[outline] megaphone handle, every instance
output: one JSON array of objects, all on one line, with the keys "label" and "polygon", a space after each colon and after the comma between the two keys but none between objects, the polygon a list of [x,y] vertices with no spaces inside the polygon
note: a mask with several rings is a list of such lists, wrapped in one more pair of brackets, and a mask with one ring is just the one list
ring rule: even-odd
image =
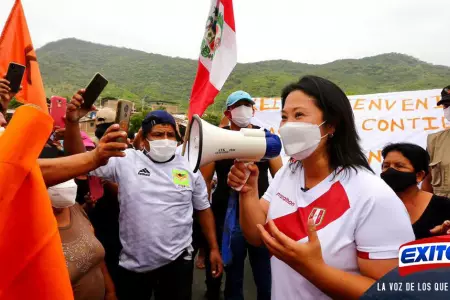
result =
[{"label": "megaphone handle", "polygon": [[[247,167],[245,170],[245,173],[246,177],[245,181],[246,183],[248,179],[251,173],[251,172]],[[240,192],[242,189],[244,185],[241,186],[237,188],[234,188],[235,191]],[[245,163],[245,165],[246,167],[250,165],[251,164],[253,164],[253,162],[249,162]]]}]

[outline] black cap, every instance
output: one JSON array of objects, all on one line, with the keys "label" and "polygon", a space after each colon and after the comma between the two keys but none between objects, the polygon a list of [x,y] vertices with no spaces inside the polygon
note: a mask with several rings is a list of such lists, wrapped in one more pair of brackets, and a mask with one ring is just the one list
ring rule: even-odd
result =
[{"label": "black cap", "polygon": [[450,85],[449,85],[442,90],[441,95],[441,99],[437,104],[438,106],[444,103],[446,103],[450,102]]},{"label": "black cap", "polygon": [[150,132],[153,126],[159,124],[170,124],[174,128],[177,140],[181,142],[182,139],[178,132],[176,122],[174,118],[171,114],[166,111],[162,110],[159,110],[155,111],[150,111],[145,118],[142,123],[142,128],[144,136],[146,136],[148,132]]}]

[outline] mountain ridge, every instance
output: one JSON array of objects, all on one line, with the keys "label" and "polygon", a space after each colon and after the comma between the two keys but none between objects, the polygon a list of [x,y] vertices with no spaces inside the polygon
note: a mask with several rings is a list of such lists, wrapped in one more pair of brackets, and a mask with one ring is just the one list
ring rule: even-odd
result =
[{"label": "mountain ridge", "polygon": [[[95,72],[102,72],[110,83],[102,95],[133,100],[139,107],[142,97],[149,101],[176,101],[186,110],[191,89],[196,74],[197,60],[177,57],[172,57],[121,47],[103,45],[72,38],[68,38],[46,44],[36,50],[46,90],[47,96],[58,94],[67,97],[87,84]],[[321,76],[331,80],[340,86],[348,95],[439,88],[447,85],[450,77],[450,67],[428,63],[408,55],[397,53],[387,53],[358,59],[342,59],[324,64],[310,64],[281,60],[274,60],[246,63],[238,63],[216,99],[215,109],[221,109],[228,94],[235,90],[242,89],[248,91],[253,97],[268,97],[279,96],[282,88],[287,84],[307,74]]]}]

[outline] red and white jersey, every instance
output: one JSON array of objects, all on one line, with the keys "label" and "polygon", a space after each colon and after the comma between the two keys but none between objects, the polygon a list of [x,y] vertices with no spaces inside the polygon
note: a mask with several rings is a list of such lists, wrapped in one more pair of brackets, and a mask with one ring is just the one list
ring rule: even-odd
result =
[{"label": "red and white jersey", "polygon": [[[288,164],[283,166],[276,175],[263,198],[270,202],[268,215],[282,232],[294,240],[302,243],[308,241],[307,232],[307,218],[313,218],[315,222],[324,260],[329,265],[347,272],[358,274],[359,270],[357,262],[357,257],[368,259],[393,259],[398,257],[399,246],[415,239],[408,213],[402,202],[392,190],[382,179],[366,170],[361,169],[357,172],[353,170],[342,171],[333,178],[334,172],[313,188],[305,192],[300,189],[304,186],[304,173],[301,165],[293,172]],[[271,260],[272,274],[272,300],[331,299],[285,263],[273,256]]]}]

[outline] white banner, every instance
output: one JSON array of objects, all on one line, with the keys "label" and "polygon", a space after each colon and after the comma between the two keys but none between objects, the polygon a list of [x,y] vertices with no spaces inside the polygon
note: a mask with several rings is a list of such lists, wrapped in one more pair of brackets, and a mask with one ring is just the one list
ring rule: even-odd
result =
[{"label": "white banner", "polygon": [[[444,119],[442,107],[437,107],[436,103],[440,100],[440,89],[419,91],[387,93],[356,96],[349,96],[355,117],[356,126],[361,139],[361,144],[373,169],[378,175],[381,171],[381,164],[382,160],[381,151],[386,144],[397,142],[407,142],[414,143],[426,148],[426,142],[428,134],[450,128],[450,124]],[[281,98],[255,98],[257,112],[252,122],[273,132],[278,132],[281,116]]]}]

